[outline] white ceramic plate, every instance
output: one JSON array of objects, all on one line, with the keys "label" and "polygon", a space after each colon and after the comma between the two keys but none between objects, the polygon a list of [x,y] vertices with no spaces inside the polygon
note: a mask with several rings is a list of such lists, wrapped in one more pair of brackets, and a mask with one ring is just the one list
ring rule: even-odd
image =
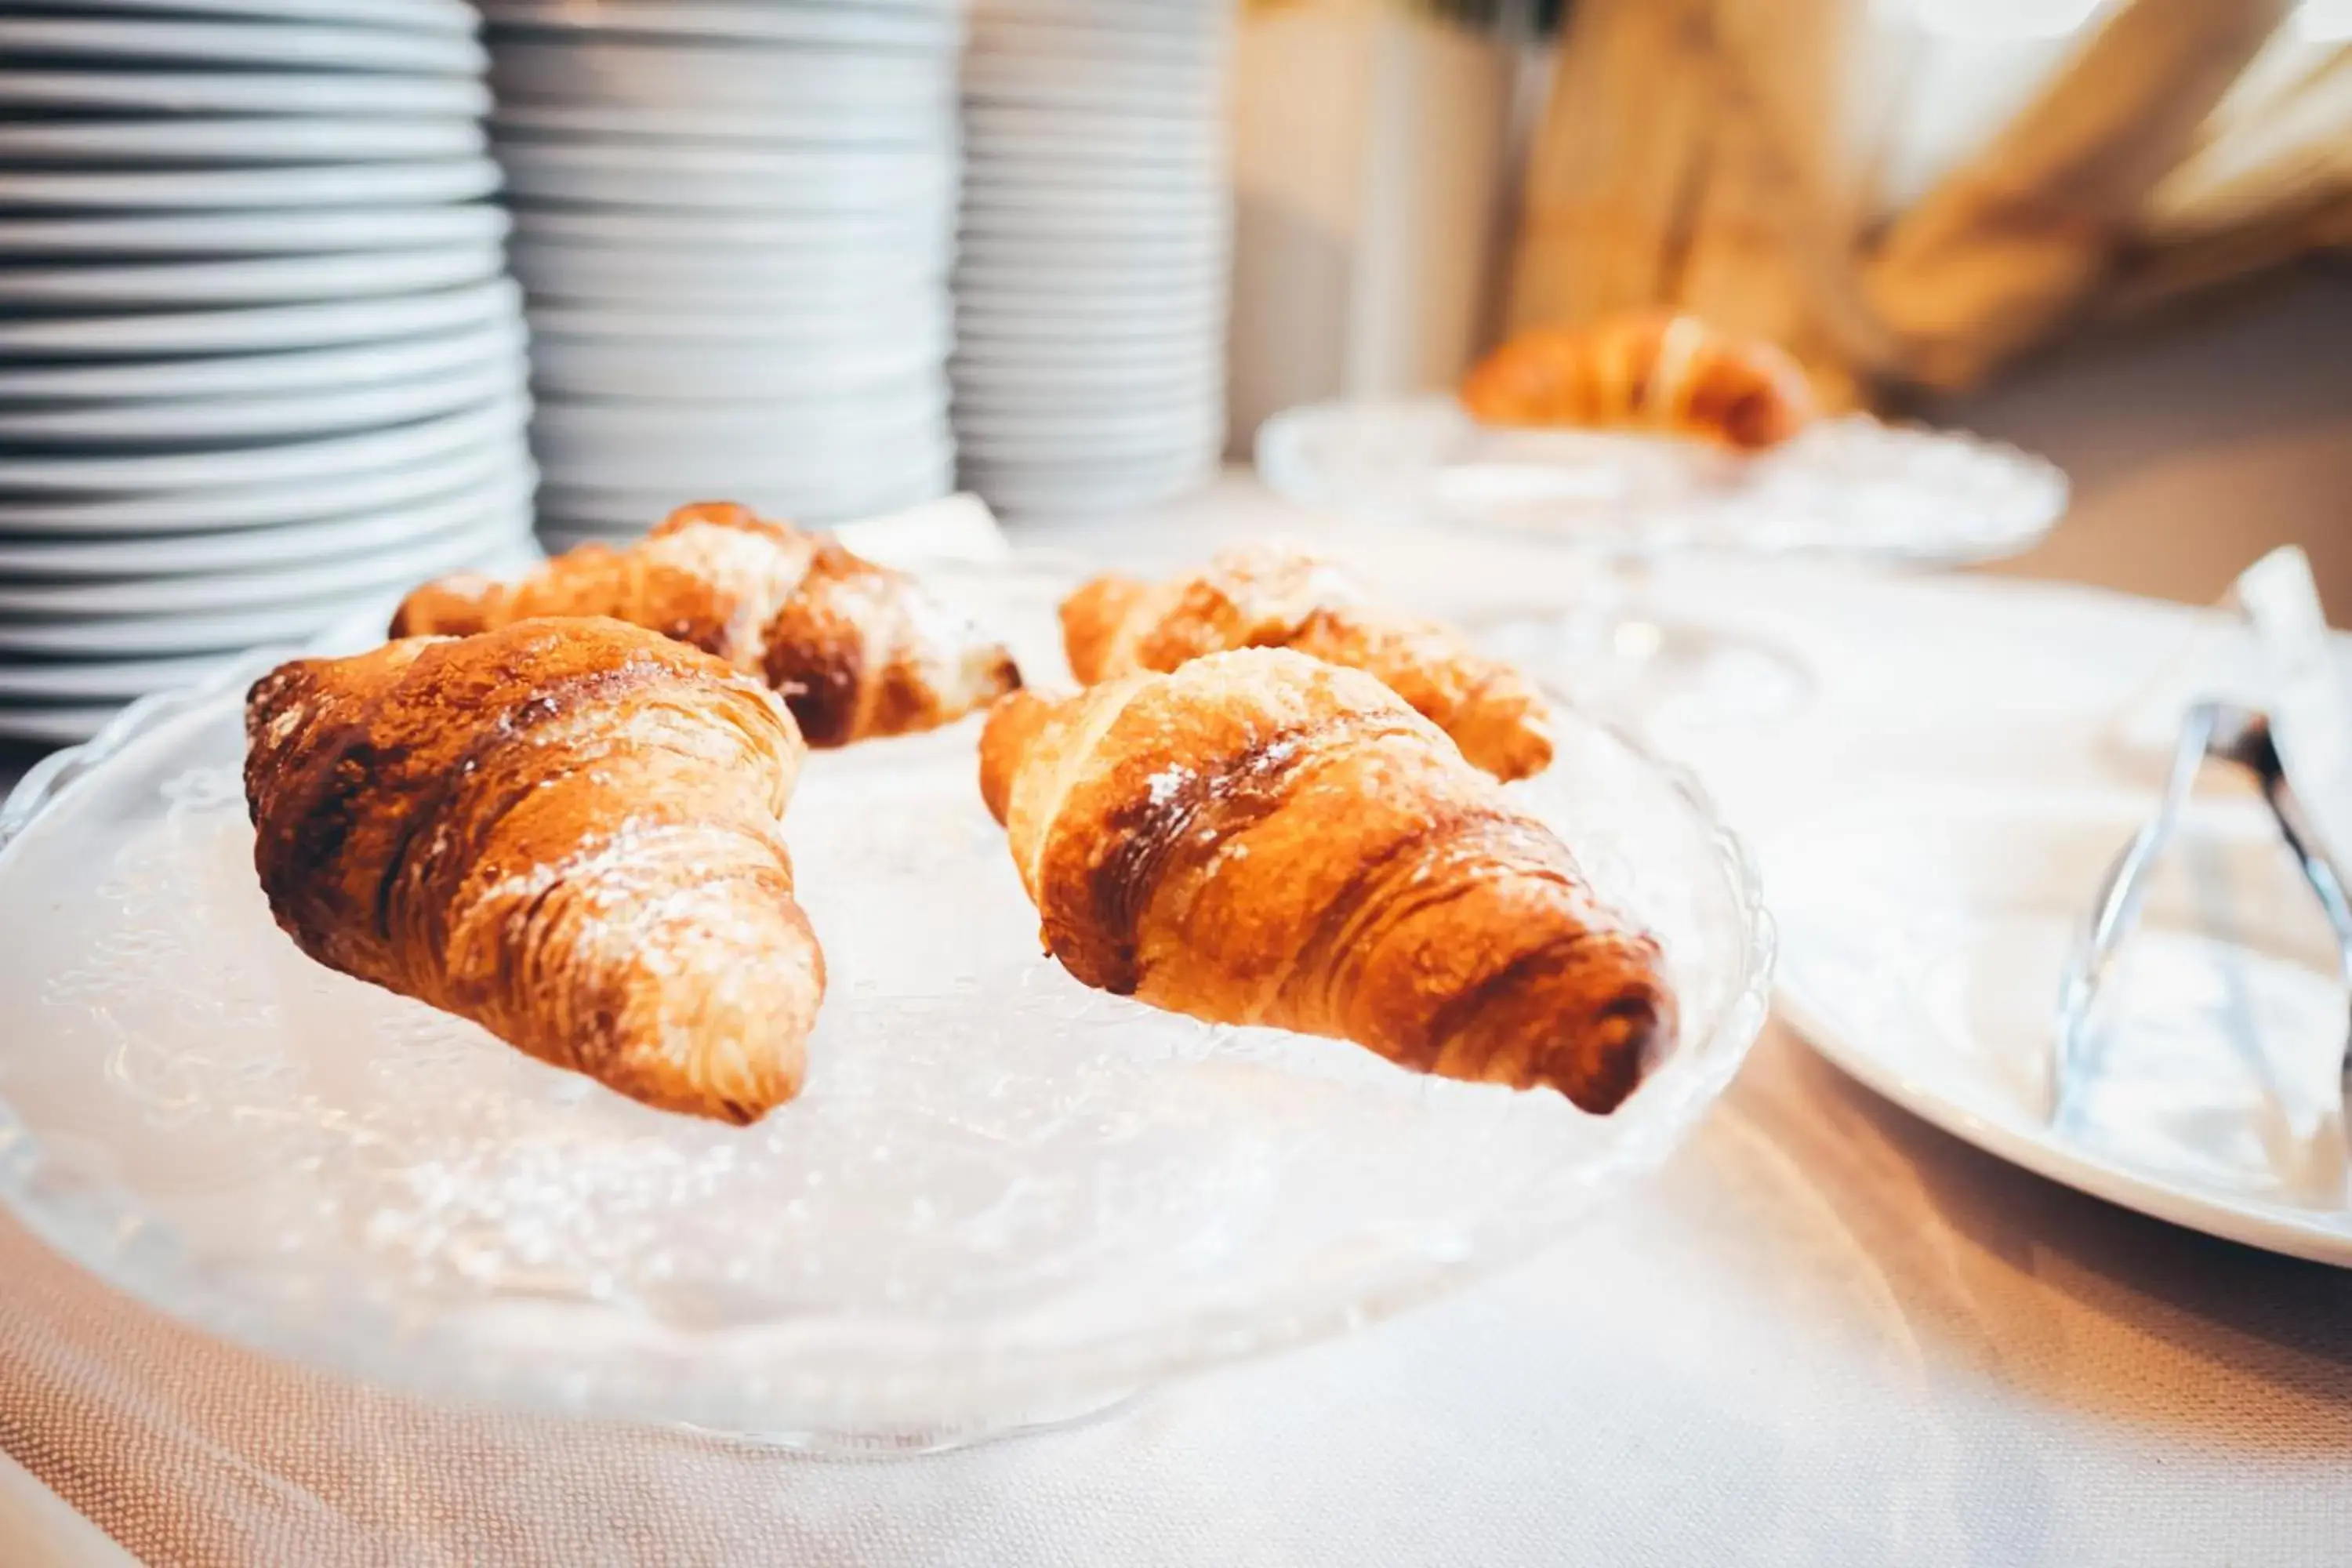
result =
[{"label": "white ceramic plate", "polygon": [[20,450],[98,447],[124,450],[191,443],[243,443],[304,438],[337,433],[394,426],[482,405],[499,398],[520,396],[525,388],[526,363],[517,352],[424,378],[383,385],[243,397],[221,396],[34,409],[0,407],[0,443],[16,444]]},{"label": "white ceramic plate", "polygon": [[0,709],[28,703],[80,704],[128,701],[152,692],[169,689],[205,679],[236,656],[230,654],[196,655],[107,661],[0,661]]},{"label": "white ceramic plate", "polygon": [[960,40],[959,7],[949,5],[838,5],[761,4],[750,0],[606,0],[585,9],[567,0],[487,0],[483,10],[494,26],[557,34],[572,33],[599,40],[689,37],[760,44],[844,46],[930,51],[952,50]]},{"label": "white ceramic plate", "polygon": [[288,22],[318,22],[470,35],[478,27],[478,16],[464,0],[104,0],[87,8],[119,12],[152,12],[184,16],[205,15]]},{"label": "white ceramic plate", "polygon": [[38,623],[63,625],[106,617],[188,617],[302,605],[316,599],[409,588],[518,544],[530,532],[531,512],[527,500],[510,498],[503,506],[482,513],[467,526],[329,560],[117,582],[0,584],[0,639]]},{"label": "white ceramic plate", "polygon": [[668,209],[714,208],[760,213],[866,214],[929,212],[947,201],[955,185],[956,159],[934,149],[772,150],[697,145],[669,150],[632,142],[540,143],[501,139],[497,149],[516,201],[603,204]]},{"label": "white ceramic plate", "polygon": [[0,1191],[33,1234],[135,1299],[271,1352],[424,1394],[772,1432],[846,1428],[876,1437],[1000,1425],[1046,1403],[1084,1409],[1153,1378],[1301,1342],[1464,1286],[1554,1241],[1668,1152],[1720,1093],[1762,1020],[1770,936],[1739,850],[1685,778],[1612,736],[1566,723],[1553,776],[1514,794],[1577,843],[1604,895],[1657,929],[1684,1005],[1681,1046],[1615,1116],[1585,1117],[1558,1097],[1412,1076],[1357,1047],[1266,1030],[1222,1030],[1080,987],[1038,953],[1034,916],[971,783],[971,726],[813,757],[792,804],[796,890],[825,921],[830,985],[802,1097],[751,1130],[661,1114],[534,1062],[475,1028],[308,962],[272,924],[251,873],[253,841],[239,785],[242,689],[270,654],[139,715],[98,755],[53,763],[9,808],[12,828],[61,777],[72,780],[0,852],[0,1011],[26,1021],[0,1055],[0,1089],[16,1137]]},{"label": "white ceramic plate", "polygon": [[339,26],[233,20],[156,20],[151,17],[88,16],[67,18],[0,16],[0,59],[50,56],[89,60],[115,69],[129,61],[235,67],[275,67],[299,69],[477,76],[487,68],[488,59],[478,43],[463,32],[403,31]]},{"label": "white ceramic plate", "polygon": [[773,312],[752,313],[733,308],[698,312],[682,308],[691,301],[669,301],[670,309],[640,310],[550,304],[536,307],[530,314],[535,343],[557,342],[671,353],[682,350],[737,356],[833,347],[865,353],[886,344],[936,342],[943,356],[952,330],[950,303],[942,296],[927,291],[919,305],[898,300],[870,313],[832,312],[803,314],[790,311],[789,301],[778,301]]},{"label": "white ceramic plate", "polygon": [[21,403],[37,405],[214,397],[253,397],[308,391],[336,392],[421,379],[467,367],[521,350],[528,335],[519,319],[496,319],[450,332],[372,344],[280,353],[223,356],[123,363],[74,363],[0,367],[0,405]]},{"label": "white ceramic plate", "polygon": [[1129,426],[1072,425],[1059,426],[1043,424],[1010,430],[974,430],[960,419],[955,429],[960,458],[971,464],[1112,460],[1147,464],[1160,460],[1174,461],[1216,441],[1222,434],[1222,408],[1205,408],[1195,414]]},{"label": "white ceramic plate", "polygon": [[330,560],[394,546],[480,524],[486,515],[523,504],[531,494],[531,471],[518,460],[486,479],[468,480],[449,493],[320,521],[248,528],[230,531],[100,538],[12,538],[0,534],[0,579],[54,581],[142,577],[286,566]]},{"label": "white ceramic plate", "polygon": [[99,163],[261,163],[268,164],[457,159],[485,155],[488,142],[478,123],[459,118],[353,118],[325,116],[205,119],[187,117],[0,122],[0,161],[13,165]]},{"label": "white ceramic plate", "polygon": [[0,320],[0,360],[110,359],[294,350],[402,338],[448,331],[518,314],[521,293],[509,279],[502,279],[440,292],[392,298],[215,310]]},{"label": "white ceramic plate", "polygon": [[487,205],[436,205],[425,206],[249,213],[165,213],[58,217],[0,215],[0,256],[13,260],[66,255],[117,260],[127,258],[177,255],[208,257],[347,251],[390,251],[494,244],[508,234],[511,222],[504,208]]},{"label": "white ceramic plate", "polygon": [[504,136],[546,142],[577,135],[600,139],[627,137],[656,142],[840,143],[939,146],[953,144],[958,124],[952,78],[943,70],[898,98],[862,89],[840,95],[841,79],[811,63],[813,85],[829,82],[836,91],[829,96],[822,87],[793,100],[747,109],[690,101],[669,105],[512,102],[500,104],[491,121]]},{"label": "white ceramic plate", "polygon": [[280,642],[303,640],[341,619],[397,597],[396,594],[379,588],[330,598],[314,596],[298,603],[213,614],[56,621],[0,619],[0,654],[24,658],[116,659],[232,650]]},{"label": "white ceramic plate", "polygon": [[179,309],[405,295],[478,283],[502,275],[503,250],[494,244],[378,253],[345,253],[314,257],[262,257],[217,261],[155,261],[129,266],[48,266],[22,268],[0,268],[0,308],[40,310],[94,310]]},{"label": "white ceramic plate", "polygon": [[1222,355],[1225,301],[1214,300],[1194,313],[1169,321],[1154,310],[1129,307],[1108,316],[1098,311],[1060,315],[1028,303],[993,309],[986,300],[959,297],[957,362],[1013,366],[1084,365],[1126,363],[1138,359],[1164,363],[1188,363],[1202,355]]},{"label": "white ceramic plate", "polygon": [[[0,654],[29,658],[121,660],[233,650],[309,639],[331,628],[383,616],[387,621],[405,587],[397,583],[264,607],[186,615],[157,615],[65,621],[0,619]],[[502,541],[489,549],[467,555],[445,570],[479,570],[508,574],[536,556],[536,546]]]},{"label": "white ceramic plate", "polygon": [[[533,437],[543,471],[564,489],[655,494],[669,498],[654,521],[684,498],[735,499],[770,510],[776,515],[822,521],[888,510],[874,500],[877,492],[896,493],[919,479],[928,493],[943,493],[956,456],[943,423],[936,434],[919,429],[839,437],[805,449],[750,448],[679,450],[653,447],[579,447],[542,429]],[[557,520],[563,512],[551,497],[542,504],[542,515]]]},{"label": "white ceramic plate", "polygon": [[120,704],[17,706],[0,704],[0,737],[43,745],[71,745],[85,742],[95,737],[120,711]]},{"label": "white ceramic plate", "polygon": [[817,493],[797,479],[761,480],[724,489],[712,487],[682,492],[676,488],[614,489],[583,487],[543,490],[539,505],[540,536],[551,551],[583,542],[632,540],[643,534],[685,499],[726,499],[748,504],[766,515],[791,518],[809,523],[828,523],[872,517],[936,500],[952,489],[953,465],[950,455],[940,451],[928,461],[901,464],[866,477],[862,483]]},{"label": "white ceramic plate", "polygon": [[0,167],[0,205],[23,208],[113,211],[149,209],[310,208],[465,202],[494,194],[500,183],[499,164],[485,156],[401,163],[133,172],[32,171],[18,167]]},{"label": "white ceramic plate", "polygon": [[483,417],[467,437],[454,442],[447,450],[388,468],[365,468],[341,475],[269,480],[247,484],[169,489],[131,496],[110,494],[89,497],[0,497],[0,537],[98,538],[228,531],[358,516],[442,496],[527,467],[520,416],[515,411]]},{"label": "white ceramic plate", "polygon": [[[731,252],[790,249],[890,248],[944,242],[953,232],[952,216],[935,210],[870,215],[808,216],[780,213],[712,213],[696,217],[695,238],[697,248]],[[539,207],[523,214],[520,230],[546,242],[591,247],[677,247],[679,222],[674,214],[621,208]]]},{"label": "white ceramic plate", "polygon": [[954,91],[954,55],[803,48],[759,43],[682,43],[642,37],[533,34],[501,35],[489,74],[499,104],[593,103],[667,113],[690,104],[711,111],[793,112],[808,103],[902,102]]},{"label": "white ceramic plate", "polygon": [[1765,864],[1783,935],[1780,1003],[1788,1018],[1838,1066],[1916,1114],[2003,1159],[2126,1207],[2253,1246],[2352,1268],[2340,1081],[2347,1009],[2324,921],[2260,806],[2244,795],[2197,803],[2158,869],[2137,935],[2123,949],[2093,1021],[2094,1073],[2082,1100],[2058,1128],[2045,1119],[2049,1045],[2063,961],[2109,862],[2154,808],[2152,796],[1983,795],[1926,785],[1884,790],[1773,836]]},{"label": "white ceramic plate", "polygon": [[1064,427],[1101,416],[1134,417],[1148,414],[1164,420],[1176,412],[1223,406],[1225,384],[1222,365],[1206,364],[1181,375],[1135,372],[1098,382],[1075,381],[1067,384],[992,383],[964,373],[953,379],[959,430],[983,431],[994,421],[1032,420]]},{"label": "white ceramic plate", "polygon": [[898,407],[913,400],[936,406],[945,395],[939,342],[915,341],[896,345],[878,343],[866,351],[720,356],[684,350],[673,353],[611,353],[541,342],[533,359],[533,386],[549,399],[681,400],[719,403],[835,397],[869,407],[881,401]]},{"label": "white ceramic plate", "polygon": [[680,300],[718,301],[766,314],[790,305],[827,312],[837,304],[864,305],[943,294],[948,283],[948,247],[910,255],[896,247],[843,253],[830,250],[765,253],[672,247],[668,250],[590,247],[539,242],[527,230],[508,247],[511,270],[534,299],[606,301],[638,310],[675,307]]},{"label": "white ceramic plate", "polygon": [[17,495],[96,498],[323,480],[340,476],[403,468],[477,445],[491,434],[520,426],[528,407],[521,398],[506,395],[475,408],[401,427],[317,440],[178,454],[13,458],[0,472],[0,491]]},{"label": "white ceramic plate", "polygon": [[1185,302],[1225,297],[1227,280],[1222,261],[1194,263],[1180,258],[1129,267],[1088,255],[1024,261],[1001,258],[968,247],[958,261],[954,276],[958,288],[971,296],[1035,294],[1057,295],[1066,290],[1126,295],[1182,306]]},{"label": "white ceramic plate", "polygon": [[70,110],[182,114],[264,114],[284,116],[366,114],[473,121],[490,111],[489,88],[469,76],[370,75],[331,71],[287,72],[76,69],[0,69],[0,105],[14,110]]}]

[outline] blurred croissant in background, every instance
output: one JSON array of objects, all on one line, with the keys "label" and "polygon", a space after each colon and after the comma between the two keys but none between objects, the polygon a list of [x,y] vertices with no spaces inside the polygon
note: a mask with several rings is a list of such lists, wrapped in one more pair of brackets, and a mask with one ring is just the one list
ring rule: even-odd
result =
[{"label": "blurred croissant in background", "polygon": [[1775,344],[1718,331],[1695,316],[1641,310],[1580,328],[1535,328],[1517,335],[1472,369],[1461,385],[1461,401],[1476,419],[1497,425],[1638,429],[1698,437],[1746,452],[1765,449],[1794,437],[1813,416],[1813,404],[1803,370]]}]

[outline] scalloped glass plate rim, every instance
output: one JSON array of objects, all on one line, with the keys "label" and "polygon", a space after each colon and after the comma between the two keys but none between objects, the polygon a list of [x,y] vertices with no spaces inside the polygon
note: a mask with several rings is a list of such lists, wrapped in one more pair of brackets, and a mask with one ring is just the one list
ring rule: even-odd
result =
[{"label": "scalloped glass plate rim", "polygon": [[[547,1376],[544,1369],[499,1353],[514,1338],[561,1331],[572,1304],[500,1302],[515,1311],[498,1344],[370,1296],[343,1298],[331,1317],[299,1310],[309,1294],[186,1267],[112,1181],[56,1174],[14,1106],[0,1098],[0,1202],[46,1245],[152,1307],[224,1338],[331,1372],[468,1403],[639,1418],[650,1407],[674,1421],[750,1433],[790,1422],[886,1433],[898,1426],[940,1432],[942,1409],[968,1397],[971,1420],[983,1430],[1020,1424],[1021,1412],[1074,1399],[1098,1405],[1155,1380],[1299,1345],[1361,1326],[1466,1287],[1560,1239],[1603,1192],[1658,1165],[1727,1087],[1764,1024],[1777,940],[1749,849],[1721,820],[1698,778],[1611,724],[1591,726],[1656,774],[1695,816],[1742,927],[1738,984],[1707,1038],[1686,1041],[1643,1092],[1675,1095],[1646,1125],[1566,1178],[1534,1182],[1465,1227],[1463,1245],[1443,1250],[1390,1247],[1372,1261],[1351,1256],[1336,1282],[1317,1269],[1283,1292],[1212,1300],[1191,1314],[1181,1344],[1158,1322],[1086,1338],[1046,1328],[1050,1342],[925,1321],[861,1321],[845,1337],[836,1320],[665,1331],[663,1354],[641,1354],[591,1381]],[[53,753],[29,772],[0,808],[0,883],[17,844],[44,814],[142,745],[207,720],[257,674],[297,650],[272,648],[238,660],[199,684],[140,699],[86,744]],[[752,1359],[776,1373],[751,1385],[687,1387],[677,1369],[719,1351],[737,1367]],[[863,1361],[897,1360],[887,1380],[845,1386],[824,1361],[847,1340]],[[1014,1375],[1007,1356],[1026,1356]]]},{"label": "scalloped glass plate rim", "polygon": [[[1349,420],[1412,422],[1422,436],[1488,433],[1500,438],[1568,438],[1622,454],[1624,477],[1664,464],[1685,468],[1769,460],[1773,453],[1745,458],[1692,441],[1638,431],[1490,426],[1475,422],[1450,393],[1330,400],[1285,408],[1263,423],[1255,444],[1255,470],[1276,494],[1313,508],[1365,512],[1407,526],[1465,530],[1599,553],[1643,556],[1681,550],[1862,558],[1955,567],[2006,559],[2030,549],[2046,536],[2065,512],[2071,491],[2065,475],[2052,463],[2012,445],[1961,430],[1881,421],[1863,413],[1817,419],[1811,429],[1831,437],[1849,432],[1873,437],[1881,446],[1906,442],[1947,463],[1964,462],[1985,474],[2005,473],[2037,488],[2030,516],[1950,520],[1959,509],[1946,502],[1937,526],[1905,534],[1890,532],[1883,515],[1861,531],[1809,517],[1792,526],[1766,505],[1728,504],[1684,475],[1682,491],[1658,497],[1594,496],[1588,482],[1559,489],[1597,515],[1604,508],[1617,520],[1614,526],[1582,519],[1571,527],[1476,517],[1444,500],[1417,493],[1449,472],[1444,458],[1381,474],[1338,474],[1309,454],[1316,433]],[[1535,461],[1470,465],[1465,472],[1570,473]],[[1839,495],[1849,489],[1840,475],[1824,474],[1813,479],[1824,494]],[[1386,454],[1397,448],[1392,435],[1382,442]]]}]

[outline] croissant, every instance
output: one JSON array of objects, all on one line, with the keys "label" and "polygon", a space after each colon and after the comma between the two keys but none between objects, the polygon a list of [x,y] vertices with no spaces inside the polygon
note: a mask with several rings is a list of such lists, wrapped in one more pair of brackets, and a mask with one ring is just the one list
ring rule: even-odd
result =
[{"label": "croissant", "polygon": [[1171,673],[1126,676],[1060,700],[1016,692],[992,709],[982,742],[982,795],[1007,833],[1022,881],[1041,914],[1045,947],[1084,984],[1213,1022],[1268,1026],[1352,1040],[1406,1068],[1452,1078],[1555,1089],[1584,1110],[1605,1113],[1633,1092],[1675,1033],[1675,1005],[1657,944],[1599,902],[1559,837],[1512,805],[1496,782],[1467,764],[1445,736],[1371,677],[1281,648],[1206,655]]},{"label": "croissant", "polygon": [[775,695],[708,655],[614,619],[537,619],[461,640],[413,637],[350,658],[294,660],[261,679],[247,696],[246,785],[258,876],[277,921],[307,954],[328,966],[473,1021],[536,1058],[583,1073],[646,1104],[745,1124],[796,1094],[825,978],[822,952],[798,903],[779,822],[805,748]]},{"label": "croissant", "polygon": [[1277,546],[1254,546],[1221,552],[1200,574],[1150,585],[1118,576],[1099,577],[1083,585],[1060,605],[1066,649],[1074,674],[1085,684],[1139,671],[1168,671],[1208,653],[1246,647],[1280,646],[1371,674],[1450,735],[1471,762],[1507,781],[1530,775],[1549,765],[1553,752],[1548,705],[1515,666],[1478,655],[1452,628],[1373,605],[1349,574],[1329,562]]},{"label": "croissant", "polygon": [[540,616],[611,616],[688,642],[766,680],[783,696],[810,744],[824,747],[939,727],[971,711],[1021,683],[1011,655],[947,614],[908,575],[865,560],[830,539],[759,518],[732,503],[700,503],[681,508],[628,551],[591,544],[573,549],[511,586],[470,574],[445,578],[412,592],[392,622],[392,636],[467,635]]},{"label": "croissant", "polygon": [[1461,387],[1461,402],[1475,418],[1509,426],[1629,426],[1699,437],[1740,450],[1761,450],[1795,436],[1814,416],[1805,374],[1789,355],[1769,342],[1727,335],[1693,316],[1638,313],[1612,318],[1581,329],[1543,328],[1528,331],[1499,347],[1468,374]]}]

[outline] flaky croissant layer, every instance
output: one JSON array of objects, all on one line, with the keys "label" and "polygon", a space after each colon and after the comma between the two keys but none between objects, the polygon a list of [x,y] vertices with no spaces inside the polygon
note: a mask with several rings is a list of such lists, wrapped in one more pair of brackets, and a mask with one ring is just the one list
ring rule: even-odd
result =
[{"label": "flaky croissant layer", "polygon": [[1168,671],[1205,654],[1244,647],[1284,647],[1372,675],[1452,736],[1468,760],[1506,781],[1531,775],[1548,765],[1553,753],[1549,704],[1515,666],[1479,654],[1453,628],[1378,605],[1354,576],[1333,563],[1285,546],[1261,544],[1222,551],[1198,574],[1150,584],[1110,574],[1080,586],[1060,607],[1066,649],[1074,674],[1086,684],[1142,671]]},{"label": "flaky croissant layer", "polygon": [[1003,823],[1049,952],[1083,983],[1214,1022],[1266,1025],[1353,1040],[1408,1068],[1461,1079],[1555,1089],[1588,1110],[1609,1111],[1631,1093],[1675,1035],[1675,1009],[1657,944],[1595,899],[1559,838],[1510,805],[1497,785],[1378,680],[1286,649],[1256,648],[1202,656],[1167,674],[1129,675],[1061,700],[1019,692],[996,705],[982,738],[982,793]]},{"label": "flaky croissant layer", "polygon": [[829,537],[763,519],[734,503],[705,502],[681,508],[627,551],[581,545],[510,585],[469,574],[443,579],[411,593],[393,620],[392,636],[468,635],[534,616],[610,616],[692,645],[766,682],[784,697],[809,743],[822,747],[926,730],[952,721],[1021,683],[1010,652],[950,616],[908,575],[861,558]]},{"label": "flaky croissant layer", "polygon": [[248,697],[246,782],[257,872],[278,923],[315,960],[473,1021],[540,1059],[582,1072],[648,1104],[744,1123],[796,1094],[824,981],[822,952],[797,901],[779,821],[804,751],[793,720],[771,692],[690,647],[611,619],[525,620],[464,639],[407,638],[351,658],[295,660],[260,679]]}]

